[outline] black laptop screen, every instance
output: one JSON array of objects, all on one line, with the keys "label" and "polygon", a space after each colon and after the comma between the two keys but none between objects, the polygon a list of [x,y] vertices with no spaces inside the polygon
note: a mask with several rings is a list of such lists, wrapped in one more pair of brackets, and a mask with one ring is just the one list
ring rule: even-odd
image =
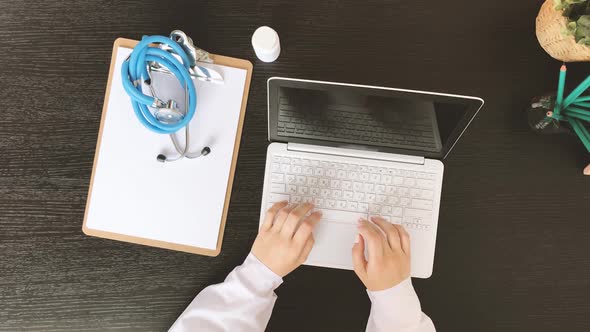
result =
[{"label": "black laptop screen", "polygon": [[273,87],[273,79],[269,81],[269,106],[271,130],[278,141],[322,144],[341,147],[351,145],[387,152],[400,152],[431,157],[443,158],[458,138],[474,114],[474,104],[469,100],[441,95],[343,85],[304,82],[283,81]]}]

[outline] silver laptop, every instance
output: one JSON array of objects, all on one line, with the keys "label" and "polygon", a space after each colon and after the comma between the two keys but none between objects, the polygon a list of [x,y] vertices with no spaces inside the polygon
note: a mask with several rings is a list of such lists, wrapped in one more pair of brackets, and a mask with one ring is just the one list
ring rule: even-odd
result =
[{"label": "silver laptop", "polygon": [[273,77],[268,80],[268,106],[269,140],[261,210],[261,223],[269,206],[276,202],[287,200],[291,203],[311,202],[324,214],[314,233],[315,245],[305,264],[310,265],[346,269],[352,269],[351,249],[357,232],[356,225],[359,218],[382,216],[390,222],[403,225],[411,237],[411,273],[413,277],[428,278],[432,275],[443,172],[442,161],[449,153],[482,106],[484,101],[479,98],[428,92],[359,85]]}]

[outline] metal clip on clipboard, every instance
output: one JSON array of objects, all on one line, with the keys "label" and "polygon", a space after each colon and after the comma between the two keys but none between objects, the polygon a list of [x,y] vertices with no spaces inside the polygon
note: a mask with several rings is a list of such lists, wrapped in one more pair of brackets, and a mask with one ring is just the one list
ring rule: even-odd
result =
[{"label": "metal clip on clipboard", "polygon": [[[185,50],[190,62],[190,75],[194,78],[203,81],[220,84],[224,83],[223,77],[216,71],[212,69],[203,67],[198,65],[197,62],[214,63],[213,59],[211,59],[208,52],[195,46],[191,38],[186,35],[182,30],[175,30],[170,33],[170,38],[178,43]],[[151,71],[172,74],[168,69],[155,62],[149,62],[149,69]],[[167,52],[172,52],[172,48],[168,45],[164,44],[160,44],[158,47]]]}]

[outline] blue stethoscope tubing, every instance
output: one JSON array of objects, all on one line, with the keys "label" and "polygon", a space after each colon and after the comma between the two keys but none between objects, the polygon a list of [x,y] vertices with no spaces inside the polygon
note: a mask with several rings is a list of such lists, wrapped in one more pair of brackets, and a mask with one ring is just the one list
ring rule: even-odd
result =
[{"label": "blue stethoscope tubing", "polygon": [[[128,95],[130,96],[135,115],[142,124],[151,131],[162,134],[172,134],[187,126],[192,119],[196,111],[197,99],[196,90],[191,78],[188,56],[182,47],[175,41],[170,38],[163,36],[144,36],[140,42],[136,45],[128,59],[124,61],[121,70],[123,81],[123,86]],[[158,100],[153,96],[145,95],[142,91],[142,86],[141,82],[150,82],[150,77],[147,68],[149,62],[156,62],[162,65],[172,72],[188,95],[188,107],[186,104],[186,113],[181,121],[171,124],[164,123],[158,120],[147,107],[153,107],[162,102]],[[181,58],[182,63],[171,53],[156,47],[151,47],[150,44],[165,44],[171,47],[174,52]]]}]

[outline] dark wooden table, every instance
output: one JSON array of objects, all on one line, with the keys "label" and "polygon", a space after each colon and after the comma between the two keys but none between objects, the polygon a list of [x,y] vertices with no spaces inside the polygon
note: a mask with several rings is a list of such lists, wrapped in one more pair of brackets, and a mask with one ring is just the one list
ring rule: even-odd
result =
[{"label": "dark wooden table", "polygon": [[[559,63],[549,58],[538,45],[534,33],[534,20],[542,1],[341,1],[194,1],[3,1],[0,5],[0,95],[3,105],[0,115],[0,331],[90,331],[117,330],[160,331],[167,329],[202,288],[221,281],[247,254],[257,230],[266,148],[266,79],[275,75],[458,93],[483,97],[487,104],[447,160],[433,278],[413,281],[425,310],[440,331],[590,331],[590,178],[581,176],[581,170],[590,160],[579,141],[569,136],[537,136],[528,130],[522,112],[531,97],[555,89]],[[139,38],[144,34],[166,34],[178,27],[186,32],[202,47],[215,53],[250,59],[255,66],[223,249],[219,257],[211,258],[83,236],[81,228],[113,42],[117,37]],[[268,331],[364,331],[370,305],[363,287],[352,272],[303,266],[285,279]],[[270,25],[280,33],[283,51],[277,63],[265,64],[256,60],[250,44],[251,33],[260,25]],[[590,73],[588,64],[570,65],[569,87]]]}]

